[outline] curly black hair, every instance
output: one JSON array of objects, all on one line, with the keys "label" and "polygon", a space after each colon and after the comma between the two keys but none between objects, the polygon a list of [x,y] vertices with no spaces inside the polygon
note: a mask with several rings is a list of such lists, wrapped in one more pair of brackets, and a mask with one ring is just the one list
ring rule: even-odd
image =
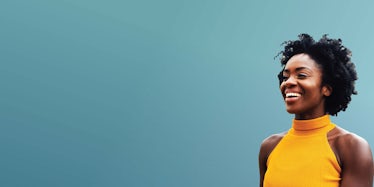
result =
[{"label": "curly black hair", "polygon": [[332,89],[332,94],[326,98],[325,109],[328,114],[336,116],[338,112],[345,111],[351,99],[352,94],[357,94],[355,87],[355,82],[357,79],[357,74],[355,69],[355,65],[351,62],[351,51],[342,45],[342,39],[332,39],[327,37],[327,35],[323,35],[321,39],[317,42],[308,34],[300,34],[298,40],[284,42],[284,51],[281,51],[277,56],[281,55],[280,61],[283,68],[281,72],[278,74],[279,84],[283,82],[282,72],[286,64],[291,57],[297,54],[304,53],[309,55],[321,67],[322,73],[322,85],[329,85]]}]

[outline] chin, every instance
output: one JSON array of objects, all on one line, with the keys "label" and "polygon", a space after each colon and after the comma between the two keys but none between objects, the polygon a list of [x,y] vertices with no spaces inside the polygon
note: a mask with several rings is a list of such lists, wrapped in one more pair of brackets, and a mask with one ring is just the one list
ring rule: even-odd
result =
[{"label": "chin", "polygon": [[291,114],[297,114],[298,112],[298,110],[293,108],[286,108],[286,111]]},{"label": "chin", "polygon": [[287,110],[288,113],[291,114],[297,114],[295,112]]}]

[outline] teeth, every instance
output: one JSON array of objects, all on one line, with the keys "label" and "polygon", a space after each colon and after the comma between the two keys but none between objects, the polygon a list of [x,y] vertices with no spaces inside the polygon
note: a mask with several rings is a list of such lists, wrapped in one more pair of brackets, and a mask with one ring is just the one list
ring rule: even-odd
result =
[{"label": "teeth", "polygon": [[297,97],[301,95],[298,93],[286,93],[286,97]]}]

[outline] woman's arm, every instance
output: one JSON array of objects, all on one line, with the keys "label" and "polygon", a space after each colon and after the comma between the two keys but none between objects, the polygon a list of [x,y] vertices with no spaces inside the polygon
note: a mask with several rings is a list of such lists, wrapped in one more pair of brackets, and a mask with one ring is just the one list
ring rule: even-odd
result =
[{"label": "woman's arm", "polygon": [[282,133],[280,134],[276,134],[271,136],[267,138],[262,142],[261,147],[259,153],[259,163],[260,181],[260,187],[263,187],[263,183],[265,174],[267,169],[267,161],[268,157],[272,151],[275,147],[280,141],[284,136],[287,133]]},{"label": "woman's arm", "polygon": [[374,169],[372,153],[369,145],[366,140],[356,135],[351,133],[347,133],[338,138],[337,142],[337,149],[340,159],[341,159],[342,173],[341,175],[342,179],[340,187],[373,187],[373,179]]},{"label": "woman's arm", "polygon": [[263,187],[263,182],[265,173],[267,168],[266,164],[268,155],[268,146],[266,140],[261,144],[261,146],[259,154],[259,164],[260,180],[260,187]]}]

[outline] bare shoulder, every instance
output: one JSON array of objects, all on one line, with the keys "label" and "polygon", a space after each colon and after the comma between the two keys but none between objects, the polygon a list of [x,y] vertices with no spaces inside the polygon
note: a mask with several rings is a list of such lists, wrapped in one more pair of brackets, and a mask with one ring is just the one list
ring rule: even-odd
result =
[{"label": "bare shoulder", "polygon": [[276,143],[276,144],[284,137],[287,132],[284,132],[280,133],[271,135],[263,140],[262,145],[264,145],[265,146],[271,144],[269,145]]},{"label": "bare shoulder", "polygon": [[371,155],[371,151],[370,146],[366,140],[358,135],[354,133],[348,131],[340,127],[337,127],[336,140],[336,144],[338,151],[342,153],[347,152],[351,155],[356,153],[352,153],[352,151],[359,151],[359,153],[366,153]]},{"label": "bare shoulder", "polygon": [[268,137],[262,142],[260,150],[258,160],[259,158],[259,162],[260,180],[260,186],[263,186],[263,182],[265,173],[267,169],[267,161],[268,157],[274,148],[280,141],[284,136],[285,136],[286,132],[282,132],[284,133],[274,134]]},{"label": "bare shoulder", "polygon": [[336,134],[335,142],[336,150],[340,159],[340,164],[342,168],[342,179],[341,186],[372,186],[373,182],[374,167],[373,158],[370,146],[366,140],[356,134],[347,131],[337,126]]},{"label": "bare shoulder", "polygon": [[261,145],[260,154],[261,154],[266,157],[268,156],[275,147],[285,135],[288,132],[281,132],[283,133],[275,134],[274,134],[270,136],[263,140],[262,144]]}]

